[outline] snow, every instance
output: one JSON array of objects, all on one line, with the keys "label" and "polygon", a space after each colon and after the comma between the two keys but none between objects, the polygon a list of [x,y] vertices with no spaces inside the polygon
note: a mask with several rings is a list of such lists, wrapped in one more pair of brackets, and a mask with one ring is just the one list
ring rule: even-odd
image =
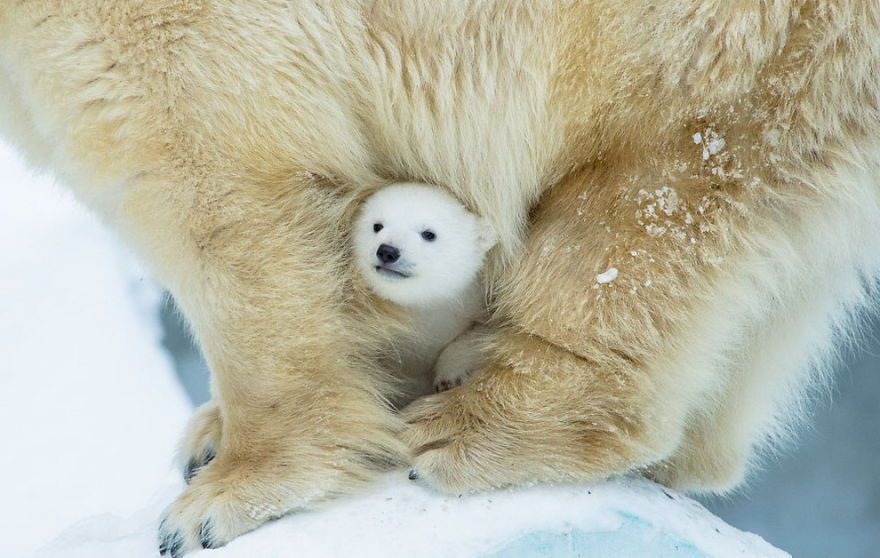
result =
[{"label": "snow", "polygon": [[[161,343],[158,319],[159,292],[97,220],[47,178],[27,174],[16,157],[0,143],[0,363],[0,435],[5,443],[0,463],[4,505],[0,511],[4,557],[71,558],[155,558],[157,521],[162,509],[184,488],[178,473],[171,468],[174,445],[190,411]],[[440,495],[406,479],[405,472],[397,470],[361,494],[336,500],[319,510],[291,515],[235,540],[225,548],[194,554],[214,558],[266,558],[295,556],[442,557],[592,556],[597,557],[745,557],[779,558],[787,556],[755,536],[731,528],[696,503],[642,479],[625,478],[595,486],[540,487],[461,497]],[[612,267],[603,276],[614,278],[618,271]]]},{"label": "snow", "polygon": [[725,148],[726,144],[726,140],[722,138],[717,138],[707,142],[707,148],[710,154],[711,155],[715,155]]},{"label": "snow", "polygon": [[704,161],[708,161],[711,157],[720,153],[726,146],[726,140],[718,135],[715,131],[710,128],[706,130],[705,136],[699,132],[695,133],[693,136],[693,140],[695,144],[703,144],[702,153],[702,157]]},{"label": "snow", "polygon": [[597,283],[601,284],[605,284],[609,283],[613,281],[617,278],[619,274],[619,269],[612,267],[606,271],[598,275],[596,278]]},{"label": "snow", "polygon": [[[733,557],[783,558],[788,556],[754,535],[742,533],[713,516],[700,505],[644,480],[626,478],[600,485],[540,487],[461,497],[439,495],[407,480],[403,472],[389,474],[366,493],[336,501],[325,509],[288,516],[241,537],[223,548],[191,554],[195,558],[281,558],[290,556],[388,558],[417,556],[421,558],[449,558],[539,556],[588,556],[592,558]],[[106,557],[147,558],[155,555],[155,519],[162,508],[159,504],[131,519],[106,516],[81,523],[39,554],[36,558],[87,558]],[[168,500],[174,493],[176,487],[167,487]]]},{"label": "snow", "polygon": [[3,441],[0,476],[4,481],[0,519],[4,557],[27,557],[75,521],[91,515],[110,512],[127,515],[142,507],[169,474],[175,444],[190,409],[176,382],[169,358],[162,350],[156,309],[160,294],[92,215],[80,208],[68,192],[53,185],[51,178],[29,174],[15,155],[0,142],[0,363],[0,437]]}]

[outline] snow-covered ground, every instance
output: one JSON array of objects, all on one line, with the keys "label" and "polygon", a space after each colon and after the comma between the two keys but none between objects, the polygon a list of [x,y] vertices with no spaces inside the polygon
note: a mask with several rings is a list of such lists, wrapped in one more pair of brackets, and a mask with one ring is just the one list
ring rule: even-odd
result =
[{"label": "snow-covered ground", "polygon": [[[42,558],[146,558],[155,556],[155,528],[159,512],[183,486],[171,467],[174,444],[190,410],[161,343],[158,319],[159,292],[106,230],[48,178],[27,173],[16,156],[0,143],[0,421],[0,480],[0,556],[14,558],[36,555]],[[450,557],[585,556],[598,557],[787,557],[758,538],[728,526],[697,504],[642,480],[626,479],[598,486],[540,488],[459,498],[431,494],[399,473],[390,475],[366,493],[332,503],[322,510],[287,517],[206,555],[230,558],[268,558],[285,556]]]},{"label": "snow-covered ground", "polygon": [[[286,558],[296,556],[315,558],[355,557],[362,558],[514,558],[518,557],[661,558],[745,557],[782,558],[790,555],[774,549],[757,536],[740,532],[708,513],[702,506],[643,480],[626,479],[591,487],[542,487],[457,498],[438,495],[406,480],[405,472],[390,474],[367,493],[336,501],[319,511],[291,515],[240,538],[221,549],[196,553],[193,558]],[[155,516],[162,508],[158,506],[132,519],[97,518],[78,525],[39,554],[37,558],[83,558],[106,557],[147,558],[155,554]],[[168,496],[174,495],[174,488],[169,486]]]},{"label": "snow-covered ground", "polygon": [[77,205],[67,191],[55,186],[49,177],[38,177],[24,170],[19,159],[0,143],[0,438],[2,445],[0,456],[0,556],[15,558],[29,556],[78,519],[104,513],[128,515],[143,507],[169,475],[176,441],[191,408],[177,385],[169,356],[161,348],[161,334],[156,313],[160,291],[142,275],[132,261],[95,218]]}]

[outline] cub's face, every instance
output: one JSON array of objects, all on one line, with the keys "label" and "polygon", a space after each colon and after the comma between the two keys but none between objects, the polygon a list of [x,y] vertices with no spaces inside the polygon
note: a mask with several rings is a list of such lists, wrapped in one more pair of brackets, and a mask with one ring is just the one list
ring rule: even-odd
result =
[{"label": "cub's face", "polygon": [[370,286],[379,296],[405,306],[426,305],[457,297],[473,282],[482,266],[485,254],[495,243],[495,233],[476,216],[469,212],[452,196],[437,188],[419,184],[404,183],[388,186],[370,197],[365,203],[356,221],[353,235],[355,259],[358,267]]}]

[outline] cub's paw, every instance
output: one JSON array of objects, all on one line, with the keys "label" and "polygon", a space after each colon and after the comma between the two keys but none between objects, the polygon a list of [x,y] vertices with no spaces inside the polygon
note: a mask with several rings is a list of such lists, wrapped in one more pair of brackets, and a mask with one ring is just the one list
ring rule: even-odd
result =
[{"label": "cub's paw", "polygon": [[449,379],[442,379],[439,377],[435,378],[433,386],[435,393],[440,393],[461,386],[466,381],[469,375],[465,374]]},{"label": "cub's paw", "polygon": [[437,394],[462,385],[477,371],[482,364],[482,352],[480,344],[481,337],[473,333],[469,333],[450,344],[442,351],[437,360],[434,371],[435,377],[433,387]]},{"label": "cub's paw", "polygon": [[197,409],[187,426],[178,453],[178,461],[186,482],[190,483],[195,476],[215,458],[220,442],[222,431],[222,420],[219,408],[215,402],[209,401]]}]

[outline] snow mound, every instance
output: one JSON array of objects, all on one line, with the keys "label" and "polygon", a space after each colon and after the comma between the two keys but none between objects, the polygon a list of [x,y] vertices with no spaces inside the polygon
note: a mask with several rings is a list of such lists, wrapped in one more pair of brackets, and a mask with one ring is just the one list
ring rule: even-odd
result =
[{"label": "snow mound", "polygon": [[[594,486],[537,487],[461,497],[442,496],[409,481],[403,472],[390,474],[365,494],[336,500],[321,510],[290,515],[231,542],[227,547],[191,554],[195,558],[278,558],[300,556],[314,558],[352,556],[367,558],[419,557],[424,558],[499,558],[526,557],[663,558],[732,557],[791,558],[754,535],[740,532],[709,513],[697,503],[642,479],[627,478]],[[106,516],[80,523],[38,554],[38,558],[151,558],[156,556],[156,529],[163,502],[170,501],[177,489],[169,486],[153,507],[129,519]]]}]

